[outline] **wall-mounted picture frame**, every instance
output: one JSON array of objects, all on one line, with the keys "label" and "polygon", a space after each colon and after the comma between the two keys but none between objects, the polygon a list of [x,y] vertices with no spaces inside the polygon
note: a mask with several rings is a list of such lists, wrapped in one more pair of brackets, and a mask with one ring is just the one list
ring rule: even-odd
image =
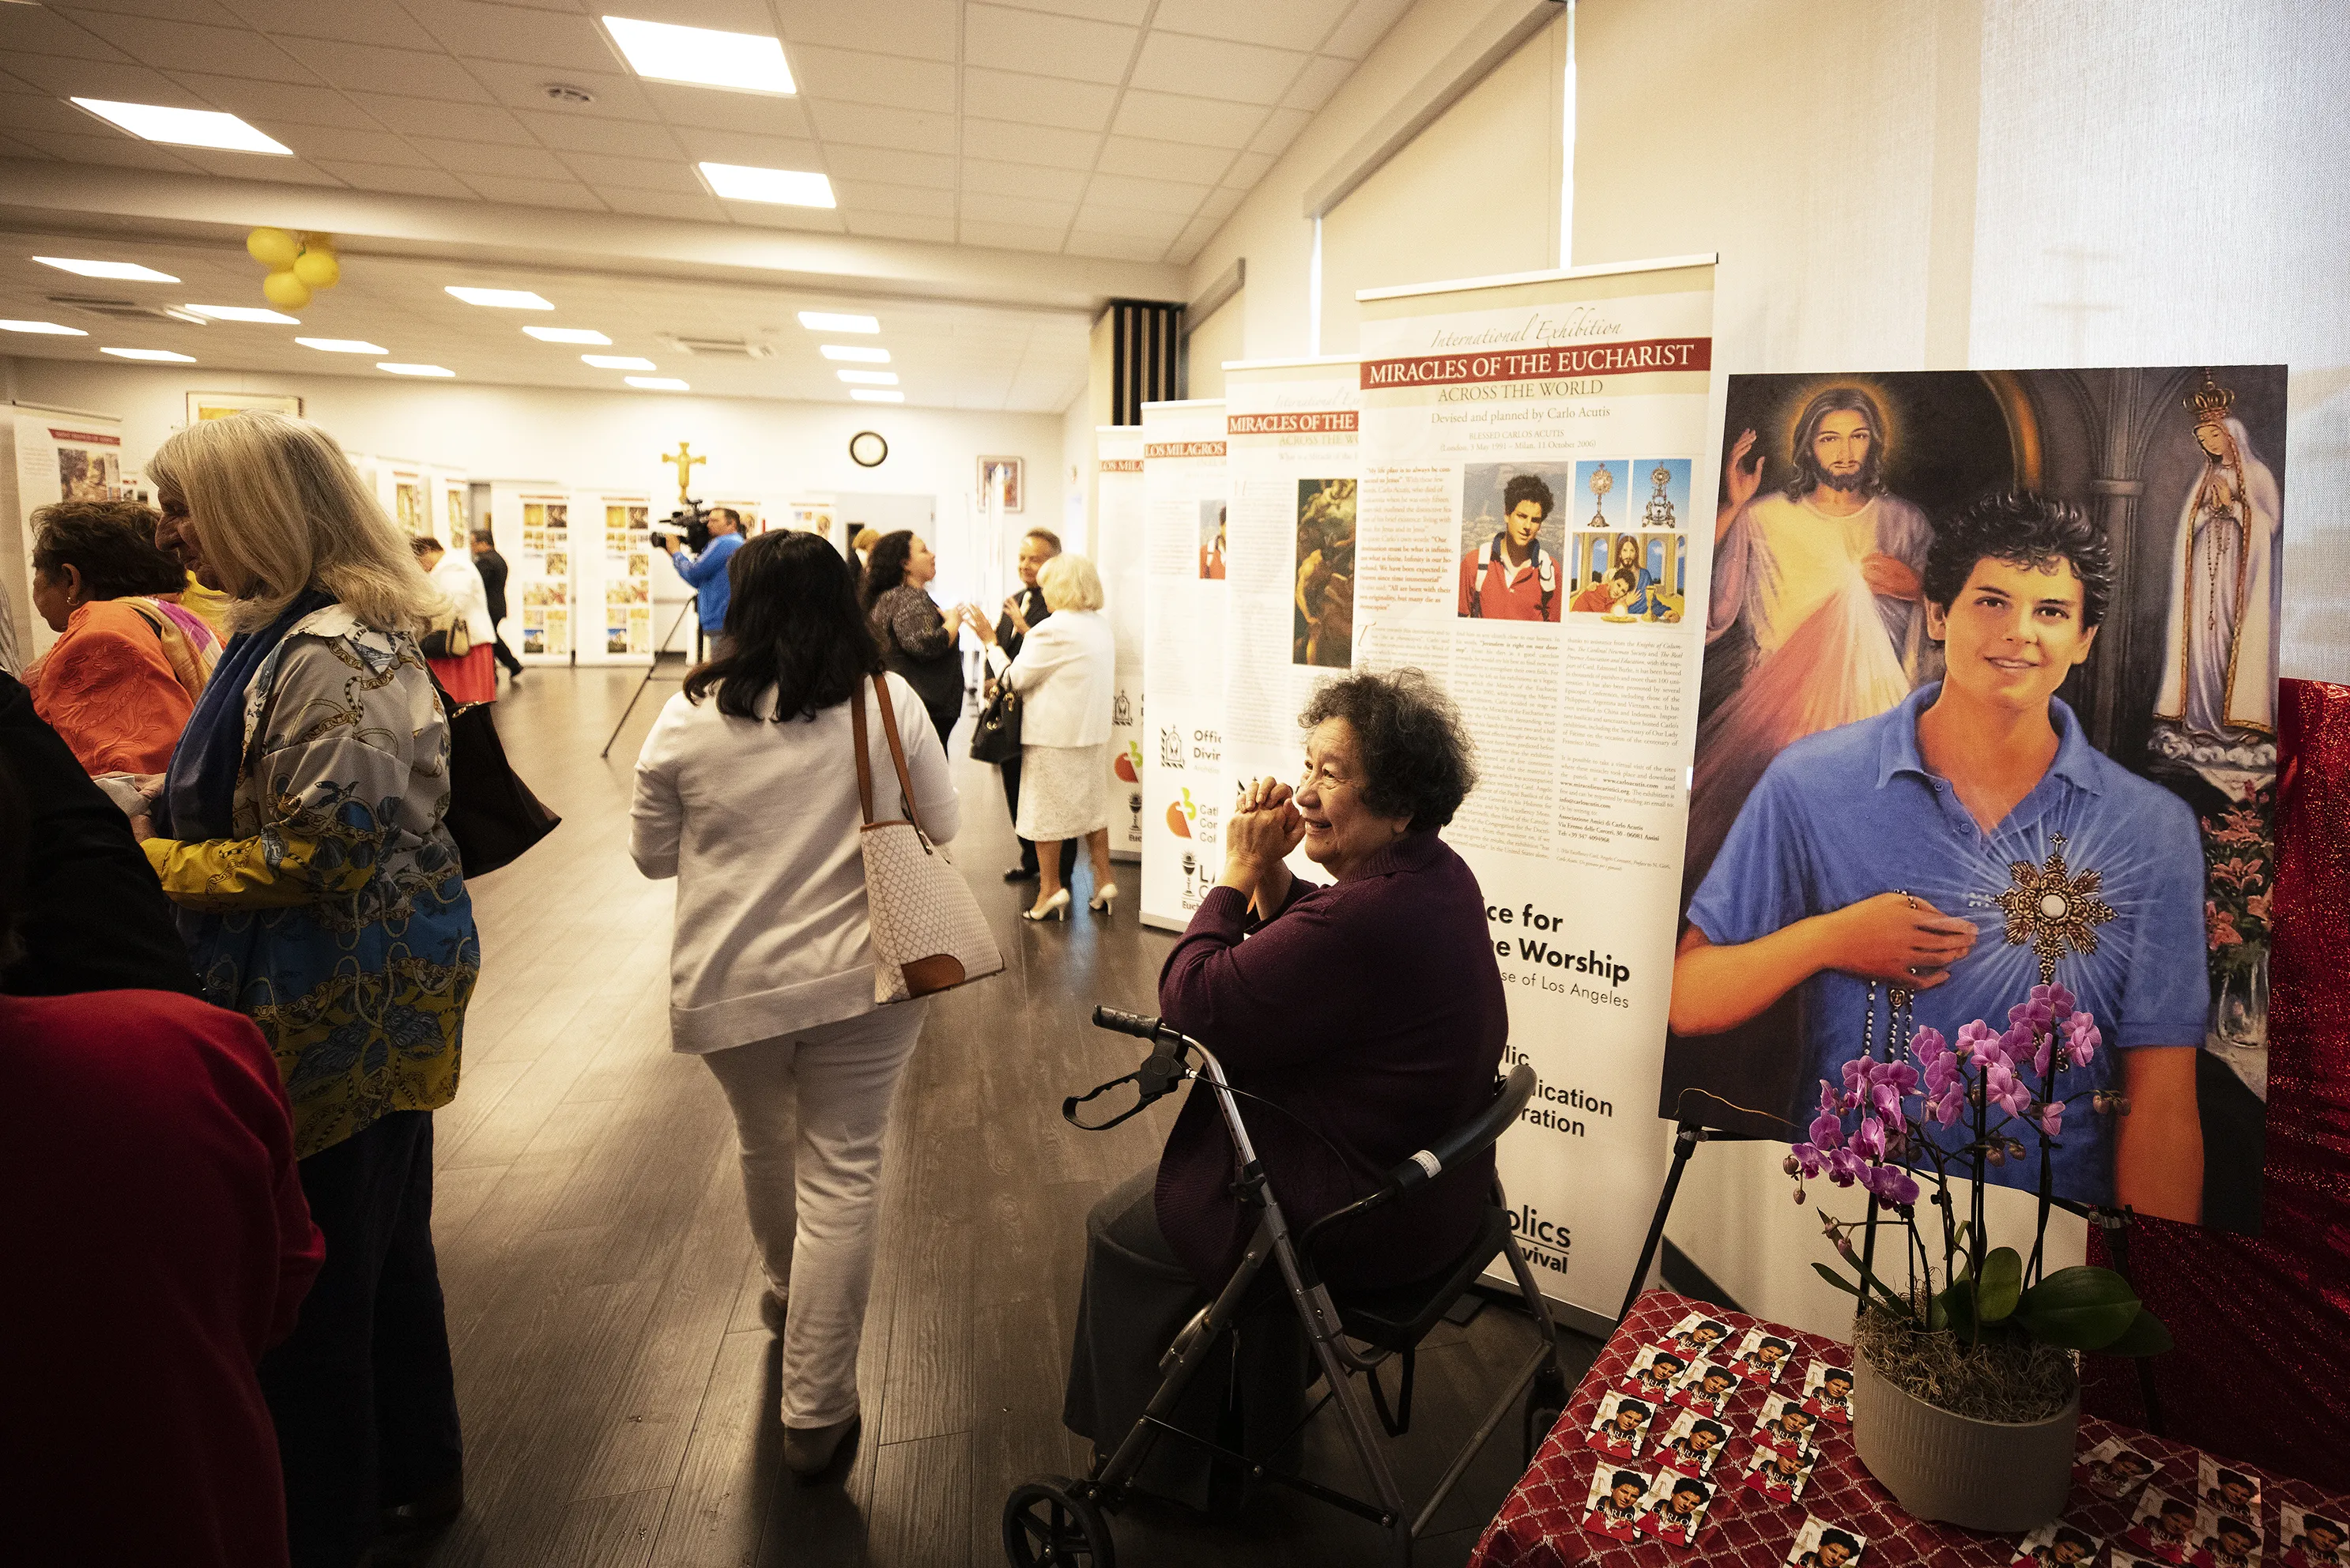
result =
[{"label": "wall-mounted picture frame", "polygon": [[299,419],[304,413],[304,400],[299,395],[269,393],[192,391],[186,394],[186,416],[189,425],[228,417],[245,411],[263,410],[277,412]]},{"label": "wall-mounted picture frame", "polygon": [[[1007,514],[1021,514],[1024,509],[1024,461],[1017,456],[983,456],[977,460],[980,494],[984,498],[993,482],[1003,484],[1003,511]],[[991,481],[991,472],[998,476],[997,480]]]}]

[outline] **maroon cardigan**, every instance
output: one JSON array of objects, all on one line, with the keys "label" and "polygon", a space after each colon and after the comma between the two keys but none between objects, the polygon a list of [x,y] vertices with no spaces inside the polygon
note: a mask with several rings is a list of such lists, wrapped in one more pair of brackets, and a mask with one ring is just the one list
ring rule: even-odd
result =
[{"label": "maroon cardigan", "polygon": [[[1240,1112],[1294,1231],[1374,1189],[1378,1175],[1488,1105],[1507,1034],[1506,1002],[1477,882],[1468,866],[1432,832],[1408,835],[1373,857],[1358,877],[1331,887],[1296,881],[1288,902],[1269,920],[1254,926],[1242,892],[1211,888],[1160,973],[1161,1015],[1216,1054],[1233,1084],[1293,1114],[1243,1097]],[[1231,1195],[1237,1157],[1211,1095],[1196,1086],[1172,1128],[1159,1167],[1154,1202],[1160,1231],[1178,1258],[1210,1290],[1227,1279],[1245,1251],[1257,1218]],[[1466,1245],[1492,1182],[1491,1155],[1320,1241],[1314,1254],[1333,1286],[1377,1287],[1417,1281],[1445,1266]],[[1301,1118],[1347,1155],[1343,1166]]]}]

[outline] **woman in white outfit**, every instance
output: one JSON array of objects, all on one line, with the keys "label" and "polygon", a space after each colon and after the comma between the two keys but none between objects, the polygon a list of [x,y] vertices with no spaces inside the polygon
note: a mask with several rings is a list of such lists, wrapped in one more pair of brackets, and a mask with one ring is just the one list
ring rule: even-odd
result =
[{"label": "woman in white outfit", "polygon": [[1015,833],[1036,844],[1041,874],[1038,899],[1023,916],[1026,919],[1066,919],[1072,896],[1061,883],[1058,841],[1083,837],[1091,857],[1096,891],[1087,907],[1107,913],[1118,893],[1109,865],[1107,760],[1115,679],[1115,634],[1101,612],[1105,599],[1097,571],[1085,556],[1064,554],[1044,564],[1037,580],[1051,615],[1030,629],[1015,659],[1004,657],[994,627],[974,609],[964,618],[986,648],[988,663],[1022,697],[1022,784]]},{"label": "woman in white outfit", "polygon": [[[826,1472],[858,1417],[855,1372],[872,1267],[881,1145],[895,1085],[921,1028],[924,1002],[876,1007],[849,701],[865,704],[879,815],[899,815],[893,768],[872,683],[883,661],[858,603],[851,568],[819,535],[779,531],[752,538],[731,562],[726,653],[696,670],[661,711],[638,762],[629,847],[647,877],[678,878],[671,1007],[673,1049],[702,1056],[735,1114],[750,1222],[769,1279],[769,1318],[782,1314],[782,1413],[786,1466],[804,1479]],[[953,837],[959,806],[943,751],[919,697],[900,677],[885,675],[921,823],[935,840]]]}]

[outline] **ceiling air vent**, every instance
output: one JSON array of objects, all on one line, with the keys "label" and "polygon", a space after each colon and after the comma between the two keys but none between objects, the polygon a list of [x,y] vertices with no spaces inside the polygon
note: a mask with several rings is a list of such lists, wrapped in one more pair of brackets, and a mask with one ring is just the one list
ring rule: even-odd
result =
[{"label": "ceiling air vent", "polygon": [[129,300],[78,296],[57,295],[47,296],[48,303],[114,318],[142,321],[168,319],[202,325],[202,320],[156,306]]},{"label": "ceiling air vent", "polygon": [[663,336],[660,340],[671,348],[691,356],[760,360],[771,358],[775,351],[767,343],[738,338],[732,339],[680,336]]}]

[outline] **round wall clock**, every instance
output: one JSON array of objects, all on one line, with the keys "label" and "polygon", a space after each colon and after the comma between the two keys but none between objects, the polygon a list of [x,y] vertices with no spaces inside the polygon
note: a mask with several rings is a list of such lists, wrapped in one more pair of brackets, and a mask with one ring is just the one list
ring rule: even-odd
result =
[{"label": "round wall clock", "polygon": [[888,442],[878,431],[865,431],[853,435],[848,444],[848,452],[853,461],[862,467],[869,469],[880,465],[886,459],[889,453]]}]

